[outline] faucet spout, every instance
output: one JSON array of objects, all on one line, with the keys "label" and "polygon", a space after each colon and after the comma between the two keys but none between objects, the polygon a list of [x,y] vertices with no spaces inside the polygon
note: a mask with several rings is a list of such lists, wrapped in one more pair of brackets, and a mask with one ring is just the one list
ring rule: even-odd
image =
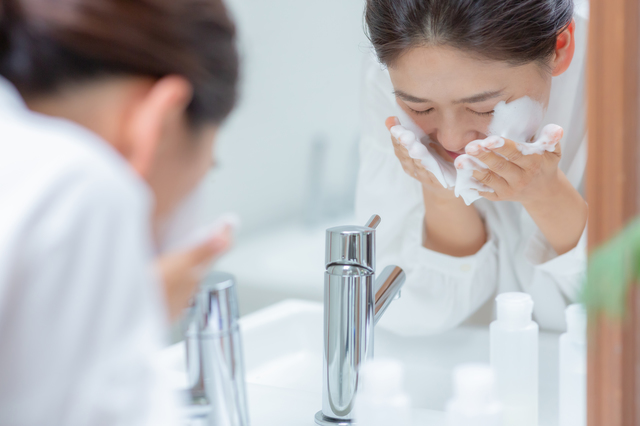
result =
[{"label": "faucet spout", "polygon": [[402,269],[396,266],[390,266],[384,269],[375,281],[375,238],[376,228],[382,219],[374,214],[364,227],[358,226],[341,226],[327,229],[326,238],[324,294],[324,340],[323,363],[323,391],[322,410],[315,415],[316,424],[323,426],[351,425],[353,421],[353,406],[359,383],[359,370],[362,363],[373,358],[375,326],[390,304],[399,294],[401,288],[405,281],[405,274]]},{"label": "faucet spout", "polygon": [[186,340],[187,369],[190,385],[187,396],[188,405],[186,410],[188,424],[239,426],[248,426],[249,422],[244,375],[244,362],[240,332],[238,322],[238,308],[235,279],[232,275],[220,272],[211,272],[201,284],[189,312]]},{"label": "faucet spout", "polygon": [[378,289],[375,295],[374,322],[376,325],[392,301],[399,296],[402,287],[406,279],[406,275],[400,267],[391,265],[385,268],[379,275],[375,284]]}]

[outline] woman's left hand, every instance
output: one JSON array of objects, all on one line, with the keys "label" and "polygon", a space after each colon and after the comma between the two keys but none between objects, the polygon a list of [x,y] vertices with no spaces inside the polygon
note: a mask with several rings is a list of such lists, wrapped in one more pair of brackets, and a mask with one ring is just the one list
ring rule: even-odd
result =
[{"label": "woman's left hand", "polygon": [[[561,172],[558,167],[561,156],[560,142],[556,144],[553,152],[544,151],[543,154],[537,154],[523,155],[516,143],[504,138],[504,146],[496,147],[489,144],[484,147],[477,143],[467,147],[466,153],[476,158],[485,164],[489,168],[473,172],[473,177],[495,191],[493,192],[480,192],[481,196],[492,201],[517,201],[523,204],[533,203],[547,199],[550,192],[557,188],[561,181],[560,176]],[[562,136],[562,132],[554,136],[559,140]]]},{"label": "woman's left hand", "polygon": [[556,142],[554,151],[524,155],[513,141],[504,139],[504,146],[497,143],[500,138],[494,138],[468,145],[466,152],[484,163],[489,168],[474,172],[472,176],[496,192],[480,192],[480,195],[489,200],[496,201],[506,200],[520,202],[527,211],[556,253],[561,255],[576,247],[584,230],[588,214],[588,207],[581,195],[558,167],[561,156],[561,147],[559,141],[562,137],[562,132],[560,128],[548,135],[549,139],[545,143]]}]

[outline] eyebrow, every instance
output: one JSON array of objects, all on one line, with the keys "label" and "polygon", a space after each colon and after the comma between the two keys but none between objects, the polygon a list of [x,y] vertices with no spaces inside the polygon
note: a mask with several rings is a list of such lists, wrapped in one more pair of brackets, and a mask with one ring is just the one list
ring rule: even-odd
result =
[{"label": "eyebrow", "polygon": [[400,90],[396,90],[392,93],[396,96],[404,101],[416,103],[426,103],[431,102],[430,100],[426,99],[419,98],[412,95],[406,93]]},{"label": "eyebrow", "polygon": [[[501,90],[485,92],[469,97],[454,101],[453,104],[468,103],[476,103],[481,102],[498,97],[504,93],[504,89]],[[432,101],[414,96],[406,93],[400,90],[396,90],[392,93],[396,96],[404,101],[415,103],[427,103]]]},{"label": "eyebrow", "polygon": [[504,93],[504,88],[500,90],[481,93],[470,97],[454,101],[454,104],[467,103],[476,103],[481,102],[498,97]]}]

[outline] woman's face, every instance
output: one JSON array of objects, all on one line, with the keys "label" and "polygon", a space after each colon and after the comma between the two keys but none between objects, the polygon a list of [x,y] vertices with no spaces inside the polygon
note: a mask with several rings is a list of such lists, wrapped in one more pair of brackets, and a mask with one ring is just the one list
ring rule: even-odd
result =
[{"label": "woman's face", "polygon": [[155,216],[161,222],[172,214],[183,199],[194,190],[214,164],[213,146],[217,132],[217,125],[201,125],[194,129],[187,123],[186,118],[183,126],[168,126],[163,134],[154,159],[147,181],[154,192],[156,204],[155,209]]},{"label": "woman's face", "polygon": [[153,78],[128,76],[98,80],[67,88],[54,95],[25,99],[32,110],[48,115],[69,119],[93,131],[114,147],[150,186],[156,199],[154,216],[157,224],[168,218],[184,198],[191,193],[214,164],[213,146],[218,126],[211,123],[194,126],[190,123],[187,110],[192,97],[191,84],[184,78],[177,76],[168,76],[158,80]]},{"label": "woman's face", "polygon": [[503,62],[479,60],[455,48],[439,46],[413,48],[402,55],[388,68],[398,104],[430,138],[445,149],[451,161],[464,152],[465,145],[473,140],[485,138],[495,105],[501,101],[509,102],[527,96],[541,103],[545,108],[548,104],[552,74],[536,62],[516,67]]}]

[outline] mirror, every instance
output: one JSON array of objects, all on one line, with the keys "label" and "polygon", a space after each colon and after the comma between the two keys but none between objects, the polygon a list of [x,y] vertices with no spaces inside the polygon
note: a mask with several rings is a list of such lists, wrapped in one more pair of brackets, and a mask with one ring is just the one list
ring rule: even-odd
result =
[{"label": "mirror", "polygon": [[[491,362],[491,348],[508,363],[510,355],[491,335],[490,324],[497,317],[496,296],[506,292],[526,293],[539,334],[532,341],[522,368],[530,372],[532,394],[517,396],[528,400],[529,410],[514,414],[506,389],[496,389],[496,401],[507,398],[504,411],[509,424],[561,425],[560,378],[567,365],[565,413],[585,425],[586,319],[580,308],[565,309],[577,300],[586,264],[586,234],[585,173],[587,153],[584,111],[588,4],[576,1],[573,24],[567,15],[556,17],[560,36],[550,47],[557,57],[544,69],[521,55],[517,64],[480,60],[449,47],[413,49],[397,57],[387,50],[389,68],[382,65],[362,30],[363,2],[297,3],[283,0],[269,5],[245,1],[230,1],[239,27],[245,68],[241,103],[222,131],[218,148],[220,166],[206,183],[207,219],[234,210],[244,222],[235,248],[214,267],[236,275],[243,325],[249,399],[260,417],[260,397],[296,401],[293,416],[307,423],[322,404],[322,377],[325,229],[341,225],[362,225],[372,213],[383,218],[376,232],[378,273],[388,264],[401,266],[408,275],[401,298],[393,302],[375,330],[375,357],[398,360],[404,371],[403,392],[410,396],[414,424],[445,424],[447,403],[455,400],[454,371],[459,365]],[[510,157],[503,177],[495,171],[479,186],[483,163],[500,170],[505,155]],[[559,169],[563,178],[545,180],[532,171]],[[562,158],[554,163],[552,152],[562,137]],[[541,188],[551,181],[557,191],[527,190],[527,186]],[[480,155],[474,157],[465,146],[475,140]],[[567,314],[574,323],[569,337],[560,338],[567,330]],[[506,40],[497,37],[491,42],[497,47]],[[560,346],[570,360],[560,361]],[[463,198],[456,198],[452,187],[458,187]],[[391,115],[400,121],[384,124]],[[432,172],[425,176],[419,164]]]}]

